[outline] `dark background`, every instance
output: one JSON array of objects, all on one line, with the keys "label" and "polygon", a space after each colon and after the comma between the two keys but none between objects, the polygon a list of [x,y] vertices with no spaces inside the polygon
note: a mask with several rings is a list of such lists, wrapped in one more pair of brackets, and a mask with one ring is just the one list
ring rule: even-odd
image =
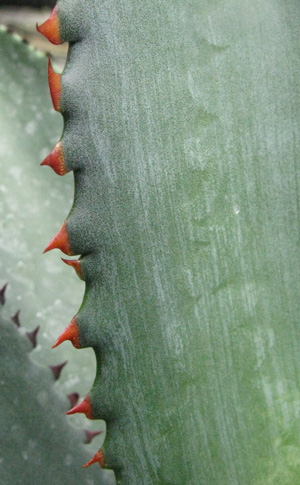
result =
[{"label": "dark background", "polygon": [[28,7],[40,8],[45,7],[54,7],[56,0],[3,0],[3,4],[1,1],[1,7],[9,6]]}]

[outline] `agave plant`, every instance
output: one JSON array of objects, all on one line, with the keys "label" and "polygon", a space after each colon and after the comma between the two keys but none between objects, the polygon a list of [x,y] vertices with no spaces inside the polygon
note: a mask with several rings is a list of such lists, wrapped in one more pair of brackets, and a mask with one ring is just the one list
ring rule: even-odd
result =
[{"label": "agave plant", "polygon": [[[94,427],[78,422],[76,428],[68,423],[64,414],[70,407],[69,398],[74,406],[79,391],[81,395],[93,377],[93,356],[83,353],[77,361],[77,370],[70,353],[65,352],[63,357],[47,350],[64,318],[80,298],[81,288],[74,286],[68,290],[69,274],[55,266],[55,260],[47,261],[42,257],[43,237],[54,230],[63,206],[67,207],[72,193],[72,182],[64,180],[64,192],[59,181],[49,172],[48,180],[39,166],[39,158],[46,154],[61,128],[60,120],[48,115],[53,112],[49,95],[46,71],[47,57],[26,44],[19,35],[9,33],[5,27],[0,27],[0,121],[1,193],[0,210],[1,216],[0,245],[1,249],[0,272],[0,390],[0,482],[4,484],[62,483],[69,484],[112,484],[115,480],[110,472],[102,472],[96,467],[85,471],[81,466],[89,462],[101,443],[103,428],[98,421]],[[63,367],[61,363],[68,358],[70,364],[59,374]],[[80,371],[84,379],[77,382],[74,377]],[[48,215],[43,221],[39,220],[44,210]],[[22,324],[22,320],[28,329],[27,336]],[[55,286],[51,279],[55,274],[56,280]],[[51,215],[47,208],[51,204]],[[100,435],[91,442],[91,438]]]},{"label": "agave plant", "polygon": [[[12,483],[28,485],[34,483],[44,484],[61,483],[72,485],[77,483],[90,485],[115,483],[114,478],[110,472],[93,469],[87,473],[82,467],[82,460],[86,460],[89,465],[88,451],[84,449],[84,443],[89,443],[98,433],[76,429],[66,422],[65,413],[68,409],[68,404],[76,402],[77,396],[73,394],[69,395],[69,401],[60,399],[53,385],[60,375],[66,363],[45,368],[33,362],[30,356],[30,351],[36,347],[38,327],[34,331],[21,335],[22,330],[18,311],[12,319],[7,318],[0,307],[0,350],[1,384],[0,404],[1,410],[0,418],[1,434],[1,483],[6,484]],[[5,286],[1,291],[1,307],[5,297]]]},{"label": "agave plant", "polygon": [[[112,468],[121,484],[297,484],[299,480],[299,335],[299,210],[298,181],[299,111],[295,102],[299,94],[299,4],[295,0],[271,2],[226,0],[222,1],[149,1],[107,2],[61,0],[39,30],[53,43],[69,42],[68,60],[61,77],[49,63],[49,83],[54,106],[63,115],[64,127],[61,138],[42,164],[51,166],[60,176],[73,170],[75,186],[74,203],[61,229],[45,250],[57,248],[70,256],[79,255],[79,259],[66,260],[86,283],[82,305],[54,346],[70,339],[76,348],[93,347],[98,364],[94,384],[85,399],[70,412],[106,421],[107,433],[103,448],[107,467]],[[102,452],[95,457],[102,462]]]}]

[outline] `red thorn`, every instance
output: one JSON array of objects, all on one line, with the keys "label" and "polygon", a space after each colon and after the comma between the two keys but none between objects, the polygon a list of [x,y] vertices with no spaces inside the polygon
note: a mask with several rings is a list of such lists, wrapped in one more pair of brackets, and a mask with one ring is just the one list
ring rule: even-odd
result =
[{"label": "red thorn", "polygon": [[37,345],[37,335],[40,328],[39,325],[37,328],[30,332],[26,332],[26,334],[28,338],[31,342],[34,349]]},{"label": "red thorn", "polygon": [[62,258],[61,258],[63,262],[72,267],[76,272],[78,276],[81,280],[83,280],[82,265],[80,260],[75,260],[77,259],[70,260]]},{"label": "red thorn", "polygon": [[86,437],[85,444],[87,444],[91,443],[94,437],[103,433],[103,431],[94,431],[84,430]]},{"label": "red thorn", "polygon": [[93,414],[92,407],[89,395],[82,401],[82,402],[74,407],[65,414],[70,415],[78,413],[84,413],[88,419],[93,419]]},{"label": "red thorn", "polygon": [[79,399],[79,394],[77,392],[73,392],[75,393],[72,393],[67,396],[70,402],[71,408],[73,408],[77,403]]},{"label": "red thorn", "polygon": [[56,111],[61,112],[61,97],[62,93],[61,74],[55,72],[52,65],[51,59],[49,56],[48,67],[48,76],[50,92],[54,108]]},{"label": "red thorn", "polygon": [[5,284],[0,291],[0,304],[3,305],[4,305],[5,301],[5,294],[7,286],[7,284]]},{"label": "red thorn", "polygon": [[100,450],[95,454],[95,456],[86,464],[82,466],[85,467],[85,468],[90,466],[95,463],[99,463],[99,464],[103,469],[105,466],[105,457],[102,449],[98,449]]},{"label": "red thorn", "polygon": [[68,232],[67,223],[65,222],[60,230],[57,234],[50,242],[46,249],[45,249],[43,253],[45,253],[53,249],[59,249],[66,254],[70,256],[74,253],[71,251]]},{"label": "red thorn", "polygon": [[81,348],[80,344],[79,335],[79,328],[77,322],[77,317],[75,316],[72,320],[70,324],[64,331],[60,336],[56,342],[51,348],[55,348],[65,341],[70,340],[75,348],[79,349]]},{"label": "red thorn", "polygon": [[43,35],[52,43],[56,45],[62,44],[63,42],[61,38],[60,31],[60,23],[58,13],[58,8],[59,7],[55,6],[48,20],[43,23],[42,25],[38,26],[38,24],[36,25],[37,31]]},{"label": "red thorn", "polygon": [[52,151],[44,160],[41,164],[41,166],[50,166],[57,174],[62,176],[69,172],[66,165],[63,152],[62,143],[58,142]]},{"label": "red thorn", "polygon": [[20,311],[19,309],[13,317],[11,317],[11,319],[15,324],[18,327],[22,326],[20,324],[19,313],[20,315]]},{"label": "red thorn", "polygon": [[61,374],[63,368],[67,363],[67,361],[66,361],[61,364],[50,366],[49,367],[51,370],[53,374],[55,380],[58,380]]}]

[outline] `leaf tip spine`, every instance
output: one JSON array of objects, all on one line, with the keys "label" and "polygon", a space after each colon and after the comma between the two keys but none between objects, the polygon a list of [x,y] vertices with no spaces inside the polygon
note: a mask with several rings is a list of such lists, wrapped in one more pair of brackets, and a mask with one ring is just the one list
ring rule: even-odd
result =
[{"label": "leaf tip spine", "polygon": [[62,144],[61,142],[58,142],[52,151],[44,160],[41,164],[41,166],[48,166],[52,168],[55,172],[57,174],[61,176],[67,174],[69,171],[66,165],[63,151]]},{"label": "leaf tip spine", "polygon": [[19,314],[20,316],[20,310],[18,310],[15,314],[15,315],[11,317],[11,319],[15,324],[18,328],[19,327],[21,326],[20,321]]},{"label": "leaf tip spine", "polygon": [[62,44],[63,40],[61,39],[60,28],[60,22],[58,12],[58,6],[56,5],[52,11],[50,17],[44,23],[39,26],[38,24],[36,25],[37,31],[43,35],[52,43],[56,45]]},{"label": "leaf tip spine", "polygon": [[67,396],[69,400],[71,407],[72,408],[76,405],[79,399],[79,394],[77,392],[73,392],[68,395]]},{"label": "leaf tip spine", "polygon": [[90,397],[88,394],[85,399],[67,412],[66,414],[69,415],[80,413],[84,413],[88,419],[93,419],[93,412]]},{"label": "leaf tip spine", "polygon": [[0,304],[3,305],[5,304],[5,295],[7,287],[7,282],[0,290]]},{"label": "leaf tip spine", "polygon": [[95,463],[99,463],[99,464],[103,469],[105,466],[105,457],[102,449],[100,448],[99,450],[94,456],[87,464],[83,465],[84,468],[88,467]]},{"label": "leaf tip spine", "polygon": [[77,259],[70,260],[63,258],[61,258],[64,263],[72,267],[76,272],[78,276],[81,280],[83,280],[82,265],[80,260],[75,260]]},{"label": "leaf tip spine", "polygon": [[54,108],[57,112],[61,112],[61,97],[62,93],[61,74],[57,73],[53,68],[52,64],[51,57],[49,57],[48,66],[48,76],[50,92]]},{"label": "leaf tip spine", "polygon": [[52,347],[53,348],[55,348],[65,341],[70,340],[74,347],[78,349],[81,349],[79,333],[79,328],[77,322],[77,317],[75,316],[69,325],[63,332]]},{"label": "leaf tip spine", "polygon": [[52,239],[49,244],[43,252],[44,253],[54,249],[59,249],[66,254],[70,256],[74,255],[73,254],[72,250],[71,250],[68,231],[67,223],[65,221],[64,223],[60,230]]},{"label": "leaf tip spine", "polygon": [[55,382],[57,380],[58,380],[64,367],[67,363],[69,361],[66,361],[62,363],[57,365],[50,365],[49,367],[53,374]]},{"label": "leaf tip spine", "polygon": [[96,431],[84,430],[86,437],[84,444],[90,444],[94,438],[95,437],[103,433],[103,431]]},{"label": "leaf tip spine", "polygon": [[28,338],[31,342],[34,349],[37,345],[37,335],[40,328],[40,326],[37,326],[33,331],[27,332],[26,333],[26,334]]}]

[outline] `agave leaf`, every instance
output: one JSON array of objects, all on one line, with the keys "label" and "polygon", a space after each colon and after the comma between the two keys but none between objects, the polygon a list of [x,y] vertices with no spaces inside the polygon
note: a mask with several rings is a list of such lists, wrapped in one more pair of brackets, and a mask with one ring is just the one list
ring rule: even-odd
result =
[{"label": "agave leaf", "polygon": [[5,484],[12,483],[19,485],[64,483],[71,485],[75,484],[98,485],[113,485],[114,481],[112,473],[95,467],[87,471],[82,469],[82,465],[90,460],[90,451],[84,448],[84,432],[71,426],[66,420],[65,413],[68,409],[68,399],[60,399],[54,387],[54,376],[50,369],[39,365],[33,362],[29,353],[32,349],[32,344],[26,335],[22,334],[11,320],[6,318],[1,310],[0,319],[0,366],[1,370],[0,417],[0,463],[1,483]]},{"label": "agave leaf", "polygon": [[84,300],[77,317],[81,347],[93,346],[97,357],[97,376],[90,394],[94,417],[107,420],[108,432],[106,443],[107,459],[124,484],[296,484],[299,480],[299,353],[300,349],[299,302],[299,112],[295,100],[299,99],[299,4],[296,0],[260,1],[149,1],[106,2],[61,0],[58,5],[61,39],[71,43],[67,64],[62,76],[62,113],[66,122],[62,142],[68,168],[75,171],[75,199],[67,223],[71,251],[82,256],[82,270],[87,283]]},{"label": "agave leaf", "polygon": [[[73,349],[68,346],[54,353],[51,349],[58,335],[73,316],[82,297],[83,285],[72,277],[71,270],[59,262],[55,254],[45,258],[42,253],[52,235],[59,227],[59,219],[67,214],[72,200],[73,188],[72,175],[66,176],[64,182],[47,167],[40,168],[40,163],[54,146],[62,131],[61,117],[54,111],[51,102],[47,78],[47,56],[23,42],[20,36],[8,34],[3,26],[0,35],[0,160],[1,168],[0,191],[0,286],[9,281],[8,295],[13,287],[20,306],[22,320],[28,322],[28,327],[33,329],[40,324],[42,328],[38,346],[34,353],[35,359],[48,364],[69,360],[70,364],[68,371],[63,374],[59,387],[63,387],[64,394],[75,390],[80,393],[86,393],[95,373],[94,357],[91,351],[81,353],[78,360],[73,358]],[[15,306],[10,306],[14,298],[8,298],[7,312],[13,314],[16,310]],[[83,380],[77,379],[80,371]]]},{"label": "agave leaf", "polygon": [[[18,311],[14,318],[16,324],[30,318],[32,328],[47,321],[50,326],[40,339],[33,355],[40,361],[53,363],[55,355],[48,359],[47,354],[57,335],[57,327],[64,326],[63,319],[81,293],[79,285],[68,291],[69,274],[46,261],[42,262],[40,254],[45,232],[56,225],[52,214],[60,215],[62,207],[66,207],[72,192],[72,180],[65,182],[63,192],[61,182],[50,174],[48,181],[38,164],[38,155],[44,156],[62,128],[59,117],[54,120],[48,89],[46,72],[47,60],[46,56],[25,44],[19,36],[9,34],[4,26],[0,28],[0,141],[1,162],[0,201],[1,224],[0,241],[1,253],[0,268],[2,281],[13,281],[5,293],[10,293],[10,286],[14,287],[21,310],[21,318]],[[1,317],[0,335],[1,347],[0,353],[1,383],[0,403],[1,413],[0,481],[4,483],[105,483],[112,483],[113,478],[105,475],[97,469],[84,472],[81,467],[95,452],[96,442],[83,449],[84,433],[67,424],[65,417],[67,399],[61,400],[53,387],[53,377],[50,371],[33,363],[27,354],[32,345],[27,338],[21,338],[13,327],[13,323]],[[72,375],[65,370],[56,387],[63,387],[64,395],[71,391],[76,384],[76,390],[84,392],[87,383],[76,383]],[[75,363],[78,367],[73,374],[77,377],[79,369],[87,369],[87,381],[92,379],[94,363],[93,355],[85,355]],[[53,212],[40,223],[40,211],[47,208],[51,202]],[[17,309],[7,299],[6,313],[13,315]],[[64,289],[65,300],[58,300],[56,291]],[[48,274],[56,274],[58,278],[55,286]],[[1,291],[1,305],[4,301],[4,291]],[[50,191],[48,186],[49,180],[54,182]],[[46,112],[50,119],[43,122]],[[62,380],[66,380],[64,386],[60,386]],[[36,255],[36,264],[31,263]],[[102,426],[97,423],[97,430]]]}]

